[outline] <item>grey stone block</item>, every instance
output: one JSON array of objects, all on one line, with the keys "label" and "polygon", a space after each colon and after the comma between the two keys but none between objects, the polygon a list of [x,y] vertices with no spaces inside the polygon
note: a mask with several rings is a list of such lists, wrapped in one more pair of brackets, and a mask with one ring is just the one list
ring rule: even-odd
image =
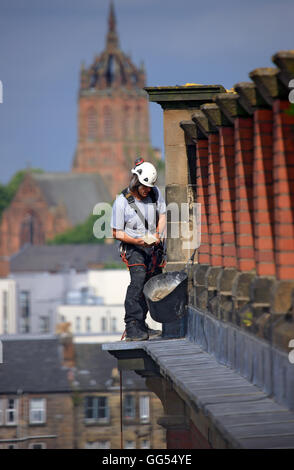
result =
[{"label": "grey stone block", "polygon": [[189,337],[204,350],[215,357],[217,361],[227,366],[236,371],[245,378],[265,392],[268,396],[272,396],[277,402],[286,406],[291,409],[294,409],[294,364],[291,364],[287,354],[273,347],[270,343],[260,339],[252,334],[230,324],[220,321],[210,314],[202,312],[198,309],[191,308],[190,314],[194,320],[188,324],[195,330],[195,334],[189,332]]},{"label": "grey stone block", "polygon": [[224,268],[219,274],[217,278],[217,287],[218,291],[223,292],[232,292],[233,282],[235,278],[237,273],[238,273],[236,269],[232,268]]},{"label": "grey stone block", "polygon": [[271,298],[271,290],[275,282],[273,278],[265,277],[258,277],[254,279],[250,285],[250,297],[251,301],[255,303],[270,304]]},{"label": "grey stone block", "polygon": [[233,314],[234,308],[232,296],[228,295],[219,294],[218,297],[219,308],[218,311],[218,315],[217,315],[219,319],[227,322],[230,321],[232,322],[233,318]]},{"label": "grey stone block", "polygon": [[207,271],[210,266],[211,265],[205,264],[199,264],[195,266],[194,265],[193,279],[194,285],[197,286],[205,286],[205,276]]},{"label": "grey stone block", "polygon": [[217,290],[217,278],[223,269],[222,267],[214,266],[210,266],[207,271],[205,275],[205,284],[208,290]]},{"label": "grey stone block", "polygon": [[[182,240],[179,238],[167,238],[167,245],[168,261],[175,262],[181,262],[186,261],[186,255],[183,251],[182,246]],[[167,225],[169,229],[169,224],[167,224]]]},{"label": "grey stone block", "polygon": [[250,286],[255,277],[255,273],[247,272],[243,273],[237,273],[233,281],[232,288],[232,296],[237,300],[249,300],[250,298]]},{"label": "grey stone block", "polygon": [[[166,199],[167,205],[172,202],[175,202],[179,204],[187,202],[188,199],[187,194],[187,187],[186,185],[174,184],[170,184],[166,186]],[[169,213],[167,213],[167,220],[169,220]]]},{"label": "grey stone block", "polygon": [[206,287],[200,286],[202,287],[196,287],[196,304],[198,308],[204,311],[207,309],[208,297],[208,292]]}]

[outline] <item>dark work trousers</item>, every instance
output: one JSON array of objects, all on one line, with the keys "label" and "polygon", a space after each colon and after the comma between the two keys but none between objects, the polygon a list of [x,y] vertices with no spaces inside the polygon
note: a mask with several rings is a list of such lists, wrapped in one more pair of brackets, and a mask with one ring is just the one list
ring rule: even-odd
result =
[{"label": "dark work trousers", "polygon": [[125,301],[125,323],[134,320],[140,321],[145,321],[148,310],[148,308],[143,291],[145,283],[152,277],[162,273],[162,269],[159,265],[160,260],[156,255],[151,247],[141,247],[131,244],[124,244],[124,251],[122,255],[122,259],[127,265],[129,269],[131,281],[127,289]]}]

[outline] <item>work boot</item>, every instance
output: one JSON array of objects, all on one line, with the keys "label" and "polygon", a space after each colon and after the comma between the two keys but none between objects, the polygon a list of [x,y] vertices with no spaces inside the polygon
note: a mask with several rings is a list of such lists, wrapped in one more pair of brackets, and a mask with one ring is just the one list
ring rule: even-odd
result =
[{"label": "work boot", "polygon": [[126,324],[126,336],[125,340],[128,341],[139,341],[148,340],[149,336],[148,337],[148,332],[144,330],[144,332],[142,329],[139,322],[135,320],[131,321]]},{"label": "work boot", "polygon": [[162,335],[162,331],[158,330],[156,330],[149,328],[148,324],[144,321],[143,321],[141,322],[140,323],[140,328],[144,331],[148,333],[149,339],[151,339],[159,337]]}]

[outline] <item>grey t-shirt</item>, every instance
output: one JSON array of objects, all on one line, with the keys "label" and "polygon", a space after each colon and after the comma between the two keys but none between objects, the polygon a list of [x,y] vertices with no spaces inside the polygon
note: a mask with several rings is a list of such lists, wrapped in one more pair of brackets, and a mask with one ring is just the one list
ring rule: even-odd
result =
[{"label": "grey t-shirt", "polygon": [[[123,194],[118,195],[112,207],[111,228],[123,231],[128,235],[134,238],[141,238],[147,231],[144,224],[134,210],[129,204],[127,200]],[[143,200],[139,200],[135,198],[135,204],[146,219],[148,223],[149,231],[153,234],[156,230],[156,205],[159,214],[164,214],[166,211],[166,205],[159,188],[155,185],[154,190],[158,192],[157,204],[153,204],[150,196],[149,195]]]}]

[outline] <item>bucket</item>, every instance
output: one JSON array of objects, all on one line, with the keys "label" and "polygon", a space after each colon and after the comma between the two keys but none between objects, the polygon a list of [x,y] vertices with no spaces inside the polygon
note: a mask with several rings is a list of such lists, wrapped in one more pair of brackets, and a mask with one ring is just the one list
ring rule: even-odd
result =
[{"label": "bucket", "polygon": [[184,315],[187,303],[187,293],[188,277],[186,271],[175,271],[157,275],[152,278],[145,284],[143,292],[144,293],[150,314],[153,320],[160,323],[167,323],[175,321]]},{"label": "bucket", "polygon": [[186,313],[186,307],[188,303],[188,275],[186,271],[191,260],[193,267],[196,248],[182,271],[167,272],[153,277],[146,283],[143,290],[149,310],[152,319],[160,323],[168,323],[176,321]]}]

